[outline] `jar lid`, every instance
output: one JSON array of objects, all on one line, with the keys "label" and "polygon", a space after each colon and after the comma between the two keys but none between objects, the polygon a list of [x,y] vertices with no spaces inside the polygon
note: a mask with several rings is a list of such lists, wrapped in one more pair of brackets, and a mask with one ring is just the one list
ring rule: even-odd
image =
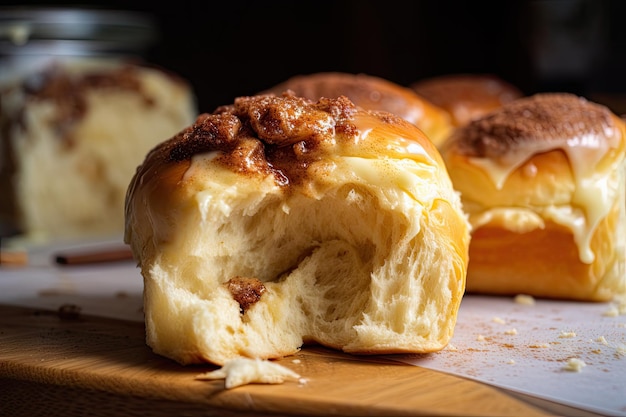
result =
[{"label": "jar lid", "polygon": [[0,56],[32,55],[39,56],[57,55],[62,56],[87,56],[141,54],[156,40],[157,32],[155,22],[151,15],[139,12],[116,10],[83,8],[17,7],[0,8]]}]

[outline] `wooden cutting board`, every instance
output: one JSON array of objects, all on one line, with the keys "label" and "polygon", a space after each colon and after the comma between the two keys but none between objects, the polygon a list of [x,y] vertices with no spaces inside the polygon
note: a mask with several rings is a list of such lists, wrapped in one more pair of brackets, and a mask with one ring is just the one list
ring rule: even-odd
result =
[{"label": "wooden cutting board", "polygon": [[266,416],[358,416],[362,415],[399,416],[443,415],[452,416],[543,416],[570,413],[530,402],[525,398],[470,380],[422,368],[389,361],[357,357],[319,347],[306,347],[296,355],[277,361],[307,379],[307,383],[288,382],[278,385],[251,384],[227,390],[223,380],[209,381],[196,380],[194,376],[217,368],[213,366],[183,366],[153,353],[145,343],[143,323],[80,315],[64,314],[54,311],[0,305],[0,416],[64,415],[121,416],[145,415],[158,416]]}]

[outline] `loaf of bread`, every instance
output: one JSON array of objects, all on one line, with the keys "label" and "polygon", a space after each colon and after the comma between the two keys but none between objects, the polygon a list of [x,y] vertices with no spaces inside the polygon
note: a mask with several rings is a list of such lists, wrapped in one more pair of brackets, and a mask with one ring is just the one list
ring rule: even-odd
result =
[{"label": "loaf of bread", "polygon": [[310,74],[294,76],[262,92],[280,94],[289,90],[300,96],[313,100],[317,100],[323,97],[328,98],[335,98],[341,95],[348,97],[353,103],[367,110],[381,110],[395,114],[418,126],[435,145],[439,146],[451,132],[453,126],[451,118],[445,109],[441,108],[420,96],[409,88],[383,78],[361,73],[356,74],[339,72],[320,72]]},{"label": "loaf of bread", "polygon": [[461,194],[464,208],[469,216],[472,228],[467,284],[467,292],[509,295],[525,294],[537,297],[591,301],[606,301],[626,292],[626,247],[625,172],[626,134],[624,122],[606,107],[571,94],[559,93],[546,93],[518,99],[483,117],[457,129],[441,151],[455,187]]},{"label": "loaf of bread", "polygon": [[124,199],[128,184],[137,167],[151,148],[194,121],[197,114],[194,94],[188,82],[162,69],[120,60],[100,59],[54,60],[9,80],[4,80],[0,88],[0,226],[7,235],[17,235],[30,239],[122,237],[124,229]]},{"label": "loaf of bread", "polygon": [[201,114],[196,122],[150,152],[129,185],[126,203],[126,242],[130,245],[144,278],[144,306],[147,343],[156,352],[184,364],[209,362],[221,365],[238,357],[272,359],[296,353],[304,344],[315,343],[354,354],[423,353],[443,349],[452,337],[465,284],[470,227],[437,149],[416,126],[391,113],[362,110],[344,96],[316,101],[286,94],[241,97],[209,114]]},{"label": "loaf of bread", "polygon": [[420,95],[440,108],[445,109],[450,115],[454,127],[463,125],[492,111],[499,108],[504,104],[524,96],[523,92],[516,86],[493,74],[486,74],[455,73],[420,79],[409,86]]}]

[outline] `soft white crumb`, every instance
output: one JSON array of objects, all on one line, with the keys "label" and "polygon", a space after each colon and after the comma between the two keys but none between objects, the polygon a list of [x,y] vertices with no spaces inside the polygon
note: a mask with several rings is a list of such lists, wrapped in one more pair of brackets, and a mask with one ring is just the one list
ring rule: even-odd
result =
[{"label": "soft white crumb", "polygon": [[445,349],[445,350],[452,351],[458,351],[458,349],[455,345],[451,344],[448,344]]},{"label": "soft white crumb", "polygon": [[559,337],[560,338],[572,338],[576,337],[576,333],[575,332],[571,332],[561,331]]},{"label": "soft white crumb", "polygon": [[519,294],[515,296],[514,301],[515,303],[523,305],[533,305],[535,304],[535,300],[532,296],[524,294]]},{"label": "soft white crumb", "polygon": [[204,380],[225,379],[225,388],[228,389],[251,383],[279,384],[289,380],[297,381],[301,383],[302,377],[293,371],[283,366],[271,361],[267,360],[244,358],[234,358],[226,362],[220,369],[195,376],[197,380]]},{"label": "soft white crumb", "polygon": [[517,329],[515,328],[511,328],[513,329],[509,329],[504,332],[505,334],[510,335],[516,335],[517,333]]},{"label": "soft white crumb", "polygon": [[505,320],[499,317],[494,317],[492,320],[493,322],[501,324],[505,324]]},{"label": "soft white crumb", "polygon": [[583,360],[576,358],[569,358],[567,362],[563,369],[567,371],[576,372],[581,372],[582,368],[586,366],[586,364]]},{"label": "soft white crumb", "polygon": [[292,363],[296,364],[300,364],[301,362],[301,360],[299,359],[294,359],[293,358]]},{"label": "soft white crumb", "polygon": [[483,335],[479,334],[478,336],[477,334],[476,340],[479,341],[485,341],[485,337]]},{"label": "soft white crumb", "polygon": [[507,364],[515,364],[515,360],[511,359],[510,358],[507,362]]},{"label": "soft white crumb", "polygon": [[622,344],[620,344],[620,345],[616,347],[616,354],[619,356],[626,356],[626,345]]}]

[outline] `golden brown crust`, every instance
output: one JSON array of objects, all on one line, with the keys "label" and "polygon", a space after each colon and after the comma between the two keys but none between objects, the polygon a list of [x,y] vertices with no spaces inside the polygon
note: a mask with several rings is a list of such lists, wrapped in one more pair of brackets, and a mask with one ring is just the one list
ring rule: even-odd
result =
[{"label": "golden brown crust", "polygon": [[420,127],[435,144],[439,145],[450,132],[452,127],[451,121],[447,112],[421,97],[409,88],[400,85],[385,79],[365,74],[355,74],[336,72],[323,72],[311,74],[295,76],[261,93],[262,94],[280,94],[289,90],[300,96],[313,100],[317,100],[322,97],[333,98],[343,95],[347,97],[358,106],[368,110],[379,110],[392,113]]},{"label": "golden brown crust", "polygon": [[413,122],[417,120],[414,108],[424,106],[423,102],[410,91],[383,79],[363,74],[329,73],[316,73],[316,74],[296,76],[274,87],[267,91],[275,94],[279,94],[290,89],[297,95],[311,99],[316,100],[322,97],[333,98],[344,95],[356,104],[366,109],[388,111]]},{"label": "golden brown crust", "polygon": [[591,248],[597,256],[593,263],[582,262],[579,257],[579,250],[570,229],[550,221],[542,229],[534,229],[526,233],[518,233],[496,224],[489,224],[478,228],[473,232],[469,252],[470,262],[465,290],[469,293],[477,293],[507,295],[528,294],[536,297],[588,301],[610,301],[616,294],[616,288],[603,281],[615,266],[615,262],[623,262],[615,253],[620,250],[615,238],[615,232],[620,222],[618,209],[615,205],[609,215],[598,225],[591,242]]},{"label": "golden brown crust", "polygon": [[524,96],[523,92],[512,84],[492,74],[448,74],[420,80],[410,85],[414,91],[434,104],[448,111],[455,126],[465,125],[471,121],[499,108],[503,105]]}]

